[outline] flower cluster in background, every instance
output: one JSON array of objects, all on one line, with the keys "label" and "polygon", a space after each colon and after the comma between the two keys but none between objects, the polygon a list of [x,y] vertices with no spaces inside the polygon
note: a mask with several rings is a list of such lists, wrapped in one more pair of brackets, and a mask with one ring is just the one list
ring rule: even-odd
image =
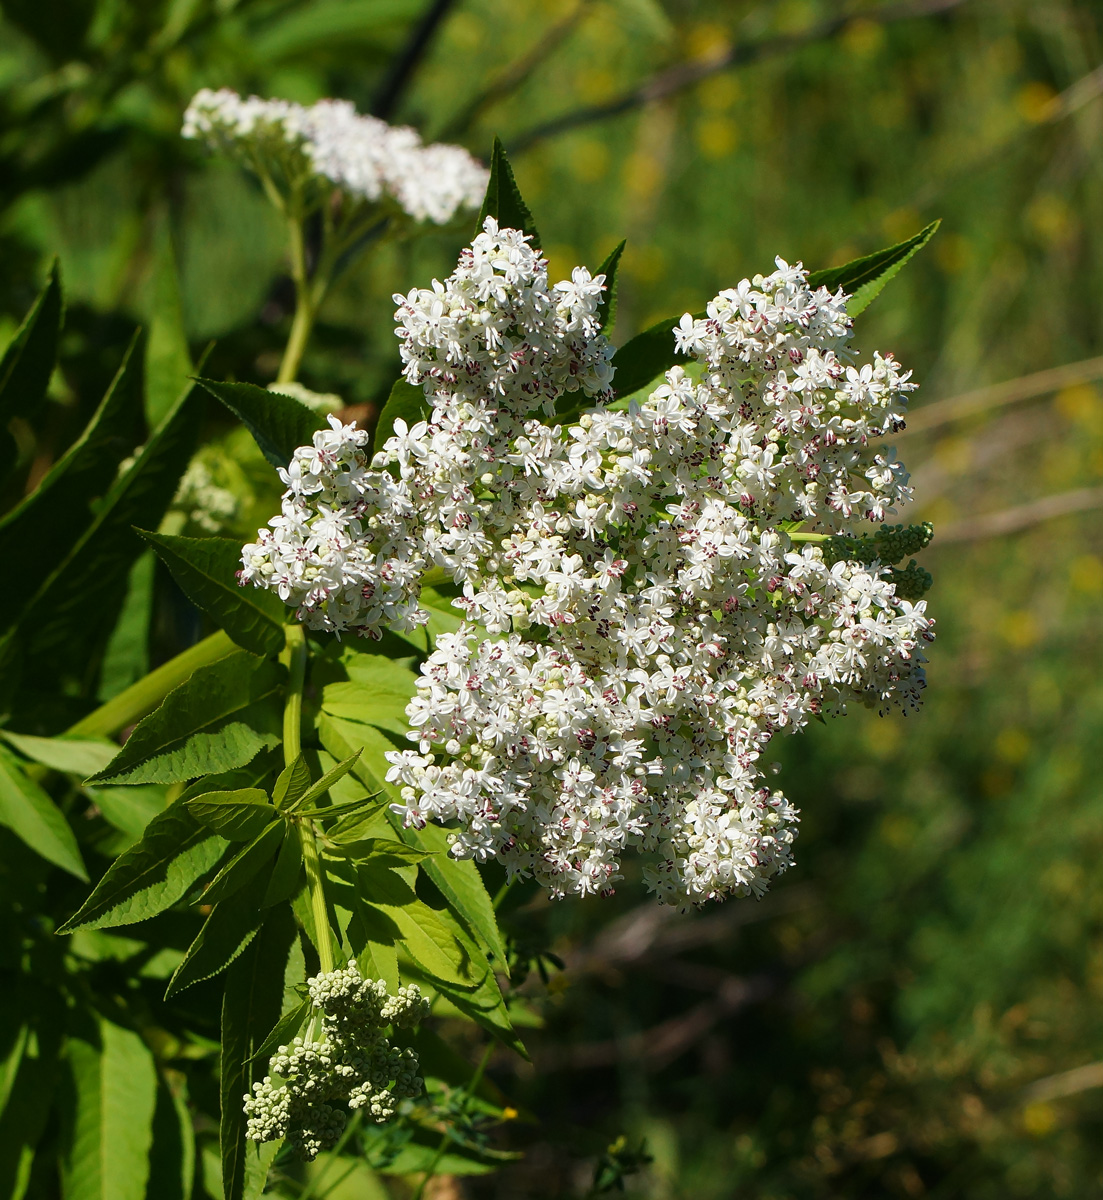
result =
[{"label": "flower cluster in background", "polygon": [[361,1111],[378,1124],[393,1116],[396,1101],[421,1094],[418,1057],[414,1049],[396,1049],[385,1035],[386,1026],[401,1028],[416,1025],[429,1010],[416,985],[399,988],[397,996],[389,996],[385,983],[363,978],[354,959],[345,969],[320,974],[307,982],[314,1017],[322,1022],[318,1039],[296,1037],[290,1046],[280,1046],[269,1064],[269,1074],[244,1097],[248,1139],[263,1142],[287,1138],[300,1156],[308,1161],[336,1144],[347,1121],[347,1110]]},{"label": "flower cluster in background", "polygon": [[195,95],[184,116],[183,135],[235,156],[263,176],[281,176],[301,185],[317,179],[329,182],[356,201],[377,202],[388,198],[414,220],[447,223],[460,211],[480,205],[489,173],[462,147],[441,144],[423,145],[415,129],[392,126],[374,117],[358,114],[349,101],[324,99],[308,107],[277,99],[245,98],[228,89],[203,89]]},{"label": "flower cluster in background", "polygon": [[277,589],[311,627],[378,635],[380,625],[408,628],[426,618],[417,605],[422,572],[444,568],[462,589],[463,627],[438,639],[407,712],[417,748],[390,754],[407,822],[457,821],[452,852],[535,875],[554,895],[611,891],[625,851],[644,851],[647,882],[664,901],[682,904],[762,891],[789,863],[798,816],[782,794],[765,785],[759,758],[775,732],[799,730],[814,715],[844,712],[847,702],[916,705],[923,683],[921,646],[932,635],[924,604],[899,595],[888,560],[824,554],[883,519],[910,493],[903,468],[873,443],[901,428],[910,380],[889,355],[854,364],[845,294],[810,288],[803,268],[785,265],[718,295],[701,321],[683,317],[675,338],[701,370],[674,367],[645,401],[595,408],[567,427],[554,423],[556,400],[574,390],[599,403],[610,399],[611,349],[597,322],[604,280],[578,268],[570,281],[548,286],[545,262],[521,233],[488,222],[449,280],[395,299],[407,380],[423,385],[430,416],[410,429],[402,422],[370,464],[362,431],[335,422],[289,464],[283,511],[243,554],[242,580]]}]

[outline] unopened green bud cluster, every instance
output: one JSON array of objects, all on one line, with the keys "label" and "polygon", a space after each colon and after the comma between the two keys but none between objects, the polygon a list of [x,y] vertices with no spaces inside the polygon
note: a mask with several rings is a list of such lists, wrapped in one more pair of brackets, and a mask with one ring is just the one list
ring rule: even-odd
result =
[{"label": "unopened green bud cluster", "polygon": [[[876,562],[887,565],[899,563],[906,557],[925,549],[933,537],[933,524],[927,522],[915,525],[884,526],[872,534],[860,536],[835,535],[822,542],[823,559],[829,566],[843,560],[868,564]],[[905,568],[891,568],[887,576],[895,586],[897,597],[915,602],[932,586],[932,576],[912,559]]]},{"label": "unopened green bud cluster", "polygon": [[418,1055],[411,1049],[394,1047],[385,1034],[388,1027],[407,1027],[417,1024],[429,1009],[417,986],[400,987],[396,996],[389,995],[385,982],[363,979],[354,959],[344,969],[323,973],[307,981],[315,1019],[307,1027],[313,1030],[320,1015],[322,1029],[317,1039],[296,1037],[290,1045],[281,1046],[269,1062],[269,1074],[244,1099],[248,1137],[258,1143],[286,1138],[305,1161],[313,1160],[320,1151],[334,1147],[344,1128],[349,1111],[362,1110],[369,1119],[380,1124],[393,1115],[396,1101],[422,1093]]}]

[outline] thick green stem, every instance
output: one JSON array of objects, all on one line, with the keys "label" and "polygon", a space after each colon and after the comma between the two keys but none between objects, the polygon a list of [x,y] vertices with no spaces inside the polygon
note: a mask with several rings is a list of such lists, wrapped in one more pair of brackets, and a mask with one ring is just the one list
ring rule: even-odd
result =
[{"label": "thick green stem", "polygon": [[156,709],[169,692],[187,680],[196,669],[225,657],[236,648],[225,632],[218,631],[174,657],[80,720],[66,731],[67,735],[89,737],[111,737]]},{"label": "thick green stem", "polygon": [[278,373],[277,382],[289,382],[295,380],[311,334],[316,314],[315,297],[308,275],[303,223],[296,205],[289,217],[288,225],[290,237],[291,270],[296,292],[296,308],[289,338]]},{"label": "thick green stem", "polygon": [[[285,766],[291,766],[301,754],[302,700],[308,656],[308,647],[303,628],[296,624],[287,625],[285,658],[289,674],[283,716],[283,750]],[[294,823],[300,842],[310,896],[321,972],[334,970],[334,955],[324,885],[325,877],[318,849],[313,823],[309,818],[297,818]]]}]

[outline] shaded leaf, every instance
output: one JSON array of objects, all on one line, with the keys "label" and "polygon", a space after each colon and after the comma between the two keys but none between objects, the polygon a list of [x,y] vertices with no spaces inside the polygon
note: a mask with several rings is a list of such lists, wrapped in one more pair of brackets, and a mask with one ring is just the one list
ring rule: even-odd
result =
[{"label": "shaded leaf", "polygon": [[257,837],[273,820],[275,813],[264,790],[250,788],[206,793],[200,797],[186,801],[188,810],[195,819],[222,837],[232,841],[251,840]]},{"label": "shaded leaf", "polygon": [[382,408],[373,437],[373,450],[380,450],[394,433],[394,424],[396,420],[403,420],[409,429],[426,418],[431,406],[425,394],[423,387],[411,384],[401,375],[393,384],[387,400]]},{"label": "shaded leaf", "polygon": [[[53,465],[34,490],[0,520],[0,552],[8,562],[20,562],[15,591],[0,620],[0,628],[14,624],[23,606],[52,575],[59,558],[70,552],[94,519],[94,503],[106,494],[117,477],[119,464],[132,451],[140,436],[141,416],[140,375],[134,337],[100,405],[77,441]],[[43,537],[43,530],[50,530],[50,537]]]},{"label": "shaded leaf", "polygon": [[272,797],[277,809],[286,810],[304,795],[311,785],[310,769],[301,751],[294,762],[285,767],[278,777],[273,789]]},{"label": "shaded leaf", "polygon": [[151,1053],[137,1033],[98,1016],[98,1045],[75,1036],[68,1042],[67,1055],[74,1090],[74,1111],[68,1143],[62,1158],[62,1184],[65,1200],[145,1200],[158,1078]]},{"label": "shaded leaf", "polygon": [[251,587],[240,587],[235,578],[241,563],[241,546],[236,540],[218,537],[192,538],[166,535],[138,529],[140,536],[150,543],[189,599],[218,625],[242,648],[260,656],[272,656],[282,650],[285,640],[283,619],[288,610],[274,593]]},{"label": "shaded leaf", "polygon": [[274,868],[270,876],[268,884],[261,906],[266,908],[285,900],[289,900],[298,892],[303,866],[303,859],[301,843],[298,835],[289,829],[284,836]]},{"label": "shaded leaf", "polygon": [[276,1053],[280,1046],[290,1043],[301,1028],[312,1006],[310,999],[304,999],[281,1017],[261,1044],[253,1053],[250,1061],[264,1061]]},{"label": "shaded leaf", "polygon": [[599,325],[606,336],[610,334],[615,324],[617,303],[617,282],[620,261],[627,242],[622,240],[606,258],[595,274],[605,274],[605,289],[596,314]]},{"label": "shaded leaf", "polygon": [[277,468],[286,468],[298,447],[311,444],[315,431],[329,428],[326,419],[293,398],[246,383],[222,383],[204,379],[199,382],[244,423],[268,461]]},{"label": "shaded leaf", "polygon": [[101,702],[111,699],[149,672],[149,643],[156,570],[155,555],[148,550],[137,558],[129,573],[126,595],[103,655],[97,698]]},{"label": "shaded leaf", "polygon": [[429,852],[424,851],[395,840],[379,838],[334,837],[327,834],[327,853],[360,862],[369,860],[380,861],[380,865],[397,866],[420,862],[429,856]]},{"label": "shaded leaf", "polygon": [[66,819],[46,792],[25,775],[18,761],[9,751],[0,746],[0,823],[10,829],[29,847],[46,860],[84,881],[88,878],[75,837]]},{"label": "shaded leaf", "polygon": [[937,219],[908,239],[838,267],[811,272],[807,278],[811,287],[825,287],[834,292],[840,288],[851,295],[847,305],[848,314],[853,317],[863,311],[889,282],[916,253],[931,240],[941,222]]},{"label": "shaded leaf", "polygon": [[50,377],[56,364],[58,343],[63,321],[63,301],[59,265],[56,258],[51,265],[46,284],[0,359],[0,427],[6,426],[9,418],[14,415],[27,416],[43,402]]},{"label": "shaded leaf", "polygon": [[255,1144],[246,1140],[242,1099],[256,1078],[265,1074],[266,1061],[257,1061],[257,1052],[265,1034],[281,1015],[285,969],[295,937],[294,923],[287,908],[272,909],[261,933],[229,969],[225,979],[221,1016],[220,1095],[220,1119],[219,1136],[224,1200],[242,1200],[251,1177],[262,1175],[271,1156],[262,1157]]},{"label": "shaded leaf", "polygon": [[500,228],[511,228],[520,230],[531,237],[533,246],[539,247],[541,242],[532,214],[522,197],[504,148],[499,138],[495,137],[491,156],[490,173],[487,190],[479,215],[476,233],[481,232],[486,216],[494,217]]},{"label": "shaded leaf", "polygon": [[189,679],[169,693],[158,709],[142,720],[112,763],[88,781],[106,783],[179,782],[245,765],[263,748],[277,744],[279,719],[273,726],[272,710],[262,702],[276,697],[285,673],[282,667],[238,650],[215,663],[197,669]]},{"label": "shaded leaf", "polygon": [[193,818],[187,810],[186,801],[181,799],[150,821],[140,842],[126,850],[109,868],[79,911],[58,930],[61,934],[83,928],[104,928],[135,923],[157,915],[181,900],[196,883],[212,869],[228,844]]},{"label": "shaded leaf", "polygon": [[273,820],[252,842],[221,869],[199,898],[202,904],[217,904],[238,891],[273,859],[288,829],[283,821]]},{"label": "shaded leaf", "polygon": [[136,840],[142,837],[151,820],[165,810],[166,789],[159,785],[138,785],[129,787],[86,788],[85,793],[112,826]]},{"label": "shaded leaf", "polygon": [[[643,388],[674,365],[690,361],[686,356],[678,353],[675,348],[674,330],[682,317],[678,315],[658,322],[642,331],[619,348],[613,356],[612,363],[615,373],[612,384],[617,397],[629,395]],[[700,319],[705,313],[694,314],[694,319]]]},{"label": "shaded leaf", "polygon": [[193,368],[184,327],[178,277],[169,221],[163,210],[156,222],[153,240],[153,284],[152,309],[145,355],[145,408],[150,427],[156,427],[172,408],[182,391],[188,387]]},{"label": "shaded leaf", "polygon": [[217,904],[208,916],[171,979],[165,993],[166,1000],[195,984],[219,974],[237,958],[253,939],[268,911],[259,907],[268,881],[261,875],[254,875],[232,899]]}]

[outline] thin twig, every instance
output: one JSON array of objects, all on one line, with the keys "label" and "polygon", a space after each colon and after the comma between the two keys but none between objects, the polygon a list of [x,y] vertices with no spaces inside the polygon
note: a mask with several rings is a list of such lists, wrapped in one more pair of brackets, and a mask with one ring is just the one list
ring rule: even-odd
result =
[{"label": "thin twig", "polygon": [[549,137],[629,111],[684,90],[721,71],[741,67],[835,37],[857,18],[884,24],[901,20],[940,14],[959,7],[966,0],[909,0],[904,3],[889,5],[879,10],[835,17],[818,24],[802,34],[783,35],[755,42],[737,43],[723,52],[680,63],[664,70],[610,101],[573,110],[511,138],[510,145],[515,154]]},{"label": "thin twig", "polygon": [[434,0],[412,32],[408,41],[394,61],[375,98],[372,107],[373,114],[382,119],[389,119],[397,108],[416,71],[426,54],[438,29],[454,4],[456,0]]},{"label": "thin twig", "polygon": [[445,141],[456,141],[469,129],[484,110],[513,94],[528,80],[535,70],[546,63],[550,57],[575,29],[592,5],[594,0],[577,0],[575,7],[564,17],[545,32],[528,51],[506,67],[454,117],[444,127],[438,136]]},{"label": "thin twig", "polygon": [[942,545],[951,542],[969,541],[1015,533],[1052,519],[1071,514],[1103,507],[1103,487],[1075,489],[1004,510],[938,526],[937,544]]},{"label": "thin twig", "polygon": [[926,405],[909,414],[907,428],[894,435],[894,440],[904,436],[931,430],[978,414],[1058,391],[1066,387],[1103,378],[1103,355],[1029,374]]},{"label": "thin twig", "polygon": [[1020,1097],[1023,1104],[1044,1102],[1076,1094],[1091,1089],[1103,1086],[1103,1061],[1097,1061],[1037,1080],[1023,1089]]}]

